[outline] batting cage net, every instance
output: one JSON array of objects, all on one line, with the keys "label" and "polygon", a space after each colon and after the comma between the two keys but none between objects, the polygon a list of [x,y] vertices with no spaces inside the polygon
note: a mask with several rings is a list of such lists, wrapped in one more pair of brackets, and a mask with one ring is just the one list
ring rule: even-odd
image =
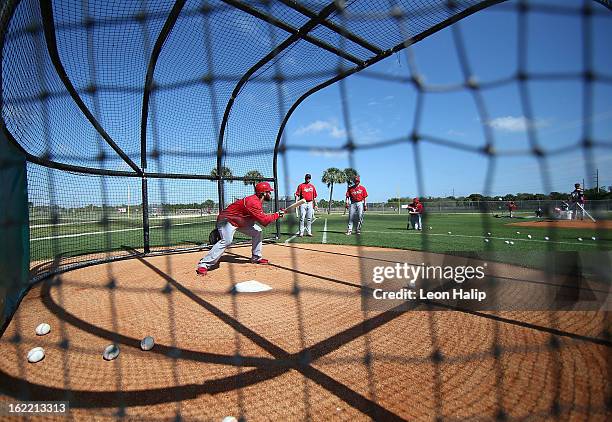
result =
[{"label": "batting cage net", "polygon": [[[532,157],[535,184],[525,189],[552,192],[555,159],[574,153],[590,175],[595,169],[595,157],[612,146],[608,129],[595,129],[597,119],[610,105],[612,71],[595,41],[612,22],[610,1],[386,0],[299,1],[187,0],[6,0],[0,7],[2,175],[0,226],[3,238],[1,262],[0,416],[14,403],[28,401],[63,403],[74,418],[112,418],[246,420],[342,420],[588,418],[605,420],[610,412],[609,349],[610,199],[588,202],[581,211],[597,222],[583,239],[565,241],[556,222],[548,226],[535,253],[521,240],[497,234],[494,218],[541,213],[538,217],[572,218],[564,197],[516,200],[516,212],[505,200],[493,198],[495,169],[506,159]],[[218,214],[229,205],[254,193],[255,184],[268,181],[274,190],[271,201],[262,203],[264,212],[273,213],[293,204],[292,154],[311,153],[312,157],[342,156],[355,173],[347,179],[338,168],[324,175],[322,183],[342,197],[359,170],[356,157],[400,145],[410,146],[404,167],[386,168],[390,185],[401,171],[414,174],[416,197],[428,198],[427,171],[440,155],[471,158],[484,183],[476,188],[483,198],[422,200],[430,214],[475,214],[469,225],[479,236],[423,220],[419,235],[397,240],[398,231],[411,227],[408,201],[403,198],[370,204],[366,220],[377,227],[346,243],[344,237],[345,202],[321,201],[315,242],[305,242],[294,211],[266,226],[257,226],[271,262],[265,269],[251,261],[259,257],[248,233],[235,232],[234,245],[202,281],[193,274],[200,258],[212,249]],[[479,308],[442,300],[452,285],[441,272],[426,281],[427,294],[412,301],[372,302],[377,268],[402,263],[429,268],[487,268],[479,285],[494,299]],[[405,110],[389,136],[370,136],[353,118],[352,102],[362,94],[352,84],[356,77],[395,88]],[[506,50],[490,59],[508,61],[507,74],[490,76],[484,63],[475,63],[462,21],[480,13],[501,13],[512,28]],[[566,70],[538,69],[530,66],[529,36],[556,37],[537,32],[540,16],[574,22],[580,40]],[[580,101],[570,135],[552,144],[540,141],[534,87],[551,83],[550,95],[565,98],[555,83],[572,83]],[[449,34],[459,67],[454,82],[433,84],[414,51],[419,43],[442,31]],[[443,136],[431,126],[436,103],[464,95],[473,105],[472,121],[482,132],[473,140],[452,129]],[[488,95],[495,90],[515,90],[513,100],[525,119],[496,122],[510,128],[521,126],[526,141],[511,149],[499,145]],[[314,126],[291,126],[292,117],[318,95],[339,121],[317,121]],[[301,135],[329,130],[333,143],[307,143]],[[377,65],[397,60],[395,72]],[[153,336],[155,345],[148,348],[144,336]],[[448,180],[463,177],[449,170]]]}]

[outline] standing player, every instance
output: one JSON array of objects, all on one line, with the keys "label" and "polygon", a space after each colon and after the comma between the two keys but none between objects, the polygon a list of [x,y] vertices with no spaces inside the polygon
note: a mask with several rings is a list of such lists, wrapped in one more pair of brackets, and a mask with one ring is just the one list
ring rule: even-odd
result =
[{"label": "standing player", "polygon": [[422,230],[422,214],[424,210],[423,205],[418,198],[413,198],[413,202],[407,206],[410,214],[410,223],[413,229],[418,230]]},{"label": "standing player", "polygon": [[266,226],[284,215],[284,210],[271,214],[264,213],[262,203],[271,200],[271,194],[273,190],[268,182],[261,182],[255,185],[255,194],[236,201],[219,213],[216,225],[221,238],[199,262],[196,272],[199,275],[206,275],[207,271],[218,262],[227,247],[232,244],[234,234],[237,229],[252,238],[252,255],[251,262],[257,264],[268,264],[268,260],[262,257],[262,230],[256,223]]},{"label": "standing player", "polygon": [[300,219],[299,236],[303,238],[305,227],[307,236],[312,237],[312,225],[314,213],[314,210],[318,208],[316,201],[317,195],[316,188],[310,183],[311,179],[311,174],[305,174],[305,182],[298,185],[295,193],[296,201],[304,198],[307,202],[303,204],[299,207],[300,211]]},{"label": "standing player", "polygon": [[354,180],[354,184],[347,189],[345,207],[349,209],[349,220],[346,235],[352,235],[353,222],[355,219],[357,223],[356,234],[360,234],[363,221],[364,212],[367,211],[367,206],[366,199],[368,195],[366,188],[360,185],[360,177],[356,176]]},{"label": "standing player", "polygon": [[580,220],[584,220],[584,211],[585,197],[583,189],[581,187],[580,183],[576,183],[574,191],[570,195],[571,206],[572,214],[572,219],[578,219],[578,213],[580,213]]},{"label": "standing player", "polygon": [[507,204],[507,210],[508,208],[510,218],[513,218],[513,211],[517,209],[517,207],[514,201],[509,201]]}]

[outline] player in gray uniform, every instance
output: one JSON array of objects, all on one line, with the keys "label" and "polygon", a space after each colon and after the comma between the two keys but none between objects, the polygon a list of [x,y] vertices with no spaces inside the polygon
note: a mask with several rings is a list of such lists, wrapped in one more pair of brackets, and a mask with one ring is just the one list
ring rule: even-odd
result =
[{"label": "player in gray uniform", "polygon": [[580,214],[580,220],[583,220],[585,211],[584,209],[585,199],[584,191],[581,187],[580,183],[575,183],[575,189],[570,195],[570,199],[571,205],[570,209],[572,210],[572,219],[576,220]]},{"label": "player in gray uniform", "polygon": [[305,199],[306,203],[300,205],[299,210],[300,225],[299,232],[299,236],[302,237],[305,231],[307,236],[312,237],[312,226],[314,211],[317,207],[316,201],[317,195],[316,188],[310,182],[311,178],[311,174],[305,174],[305,182],[300,184],[297,188],[295,194],[296,202],[301,199]]},{"label": "player in gray uniform", "polygon": [[367,206],[366,199],[368,195],[366,188],[360,184],[360,177],[356,175],[353,186],[348,187],[346,195],[346,200],[345,207],[349,209],[349,220],[346,235],[351,235],[353,229],[354,221],[356,221],[356,233],[357,235],[361,234],[361,229],[363,222],[364,211],[367,211]]}]

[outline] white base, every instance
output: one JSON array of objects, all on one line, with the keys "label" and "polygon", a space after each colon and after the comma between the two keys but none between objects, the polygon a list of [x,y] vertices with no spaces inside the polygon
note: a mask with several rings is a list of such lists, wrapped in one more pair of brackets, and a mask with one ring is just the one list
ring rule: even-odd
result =
[{"label": "white base", "polygon": [[243,293],[251,293],[268,291],[273,289],[269,286],[256,280],[249,280],[235,284],[235,288],[236,292]]}]

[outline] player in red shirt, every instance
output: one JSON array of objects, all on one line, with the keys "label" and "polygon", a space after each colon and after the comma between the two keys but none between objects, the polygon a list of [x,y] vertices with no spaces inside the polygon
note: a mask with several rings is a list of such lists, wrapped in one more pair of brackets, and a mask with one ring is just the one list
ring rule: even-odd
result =
[{"label": "player in red shirt", "polygon": [[346,194],[346,200],[345,207],[349,209],[349,220],[346,235],[352,235],[353,222],[355,219],[357,223],[356,234],[360,235],[363,221],[364,212],[367,211],[367,206],[366,199],[368,195],[366,188],[360,184],[360,177],[356,176],[353,185],[348,188]]},{"label": "player in red shirt", "polygon": [[413,229],[418,230],[422,230],[422,219],[421,215],[423,214],[424,209],[423,205],[418,198],[414,198],[412,203],[408,205],[408,209],[410,214],[410,223]]},{"label": "player in red shirt", "polygon": [[304,198],[307,202],[299,207],[300,217],[300,221],[299,236],[302,237],[306,227],[306,232],[307,236],[312,237],[312,226],[314,210],[318,208],[316,203],[317,193],[315,186],[310,183],[311,178],[311,174],[305,174],[305,182],[298,185],[295,193],[296,201]]},{"label": "player in red shirt", "polygon": [[267,264],[268,260],[262,258],[262,229],[256,223],[266,226],[284,215],[284,210],[271,214],[267,214],[263,211],[262,202],[271,200],[272,188],[268,182],[260,182],[255,187],[255,194],[236,201],[219,213],[216,224],[221,238],[199,262],[196,273],[200,275],[206,275],[208,269],[217,264],[225,249],[232,244],[234,234],[237,229],[252,238],[252,263],[261,264]]},{"label": "player in red shirt", "polygon": [[513,211],[517,209],[517,206],[514,201],[509,201],[507,204],[507,210],[508,208],[510,218],[513,218]]}]

